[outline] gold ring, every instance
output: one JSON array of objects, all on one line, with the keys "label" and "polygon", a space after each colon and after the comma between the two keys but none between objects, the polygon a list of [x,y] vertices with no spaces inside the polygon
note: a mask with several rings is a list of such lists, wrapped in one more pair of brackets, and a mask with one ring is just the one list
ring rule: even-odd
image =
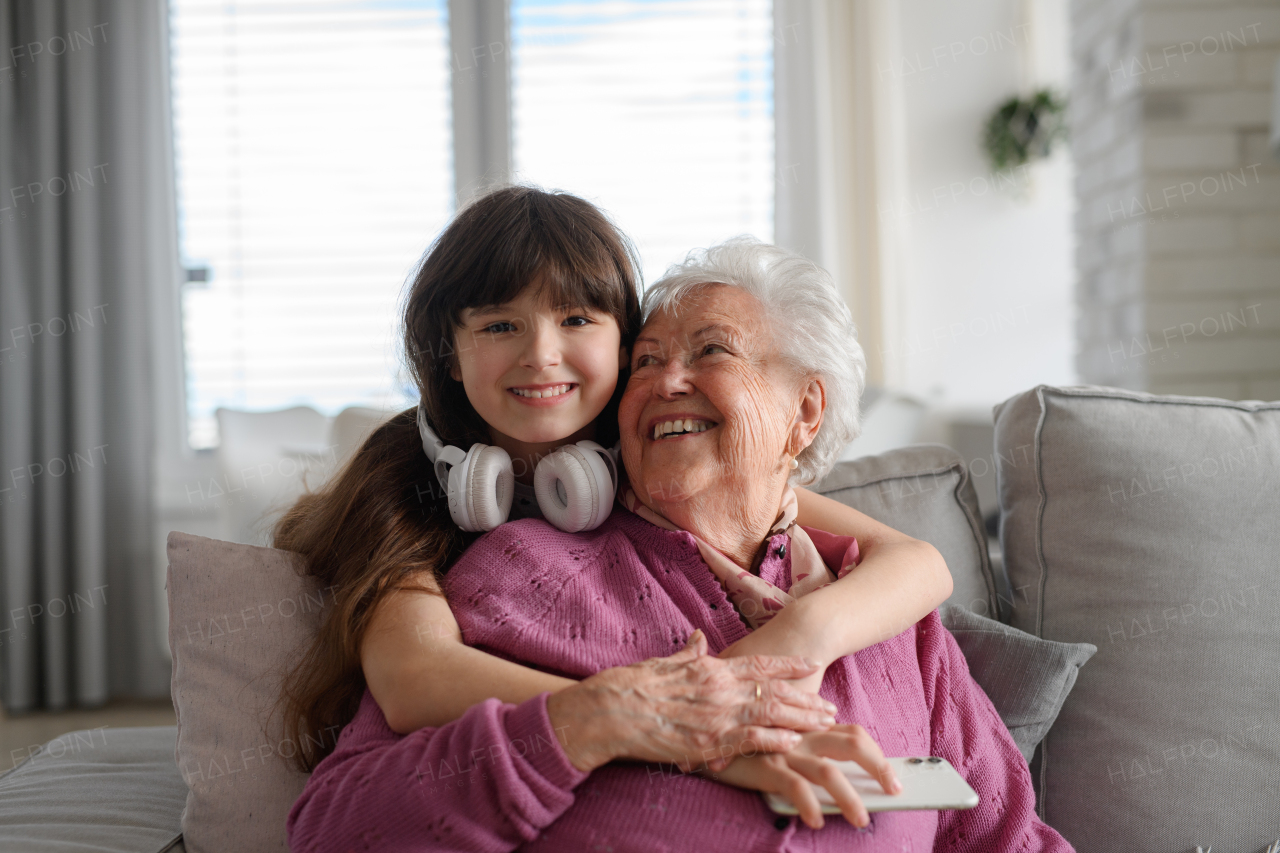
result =
[{"label": "gold ring", "polygon": [[762,688],[760,682],[756,681],[755,684],[755,700],[760,701],[762,694]]}]

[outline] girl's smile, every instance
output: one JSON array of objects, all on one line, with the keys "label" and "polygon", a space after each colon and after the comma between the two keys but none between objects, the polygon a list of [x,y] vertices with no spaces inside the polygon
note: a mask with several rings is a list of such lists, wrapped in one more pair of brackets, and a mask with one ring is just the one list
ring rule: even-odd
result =
[{"label": "girl's smile", "polygon": [[568,383],[566,384],[534,385],[508,388],[508,390],[522,401],[529,405],[540,406],[549,406],[556,405],[569,399],[568,395],[578,387],[577,383]]}]

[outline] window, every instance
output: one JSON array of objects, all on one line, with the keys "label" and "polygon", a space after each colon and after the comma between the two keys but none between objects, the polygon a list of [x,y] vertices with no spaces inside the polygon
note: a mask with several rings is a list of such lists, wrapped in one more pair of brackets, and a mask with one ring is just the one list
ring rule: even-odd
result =
[{"label": "window", "polygon": [[303,0],[269,3],[171,0],[171,23],[175,141],[183,263],[196,271],[182,299],[189,441],[194,448],[216,445],[215,407],[269,409],[305,403],[329,414],[349,404],[381,405],[402,402],[396,386],[396,303],[407,274],[452,211],[452,183],[449,123],[449,65],[444,0],[386,3]]},{"label": "window", "polygon": [[[171,0],[173,94],[181,253],[190,275],[182,299],[188,442],[198,449],[217,445],[215,408],[268,409],[303,404],[331,414],[348,405],[407,405],[411,402],[397,352],[398,299],[415,262],[451,216],[454,196],[453,146],[476,143],[452,138],[448,0]],[[773,107],[772,10],[770,0],[510,0],[511,125],[489,131],[512,135],[515,179],[576,192],[604,207],[638,244],[648,281],[691,249],[740,233],[773,239]]]},{"label": "window", "polygon": [[774,163],[772,12],[770,0],[612,0],[608,2],[559,2],[555,0],[513,0],[511,13],[514,164],[518,178],[579,193],[608,210],[641,250],[646,280],[653,281],[692,248],[703,247],[736,234],[748,233],[768,242],[773,239]]}]

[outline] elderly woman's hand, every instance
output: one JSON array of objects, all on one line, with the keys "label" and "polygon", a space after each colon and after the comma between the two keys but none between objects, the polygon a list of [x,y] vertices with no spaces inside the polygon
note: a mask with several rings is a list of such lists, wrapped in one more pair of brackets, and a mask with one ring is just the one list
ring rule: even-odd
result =
[{"label": "elderly woman's hand", "polygon": [[743,788],[781,795],[795,805],[805,823],[815,829],[821,828],[824,822],[820,804],[810,782],[823,787],[831,794],[846,820],[856,827],[865,827],[869,822],[868,813],[847,777],[834,765],[833,760],[853,760],[879,781],[886,794],[900,793],[901,786],[879,746],[860,725],[837,725],[827,731],[805,734],[796,748],[784,754],[764,755],[736,758],[724,771],[717,774],[703,774],[717,781]]},{"label": "elderly woman's hand", "polygon": [[653,658],[630,666],[607,669],[548,697],[548,714],[572,765],[586,772],[619,758],[674,764],[686,771],[702,766],[721,770],[737,755],[786,751],[801,742],[797,732],[821,731],[834,724],[834,706],[819,697],[793,688],[785,680],[803,678],[817,670],[817,664],[798,657],[750,656],[722,659],[708,655],[706,638],[695,630],[684,650],[664,658]]}]

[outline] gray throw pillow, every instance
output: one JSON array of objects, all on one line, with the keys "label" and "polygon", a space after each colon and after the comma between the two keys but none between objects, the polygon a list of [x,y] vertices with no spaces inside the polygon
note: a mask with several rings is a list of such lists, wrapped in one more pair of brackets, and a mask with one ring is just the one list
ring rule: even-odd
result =
[{"label": "gray throw pillow", "polygon": [[1029,762],[1037,746],[1048,732],[1076,681],[1078,669],[1097,652],[1097,647],[1088,643],[1064,643],[1041,639],[999,622],[973,613],[960,606],[945,606],[939,611],[943,624],[953,634],[969,666],[970,674],[991,700],[1025,759]]},{"label": "gray throw pillow", "polygon": [[1280,600],[1280,402],[1242,401],[1145,393],[1097,386],[1037,387],[996,406],[995,439],[1003,553],[1016,604],[1010,624],[1041,637],[1062,642],[1093,642],[1100,650],[1084,669],[1040,750],[1041,816],[1078,850],[1093,853],[1166,853],[1210,842],[1214,850],[1258,853],[1276,839],[1280,780],[1280,646],[1275,617]]},{"label": "gray throw pillow", "polygon": [[999,607],[1010,603],[1003,577],[994,576],[988,554],[986,532],[981,520],[977,497],[962,455],[950,447],[934,444],[917,444],[837,463],[822,481],[809,487],[813,491],[837,500],[898,531],[933,544],[945,560],[954,580],[954,590],[946,603],[959,605],[980,614],[999,615]]}]

